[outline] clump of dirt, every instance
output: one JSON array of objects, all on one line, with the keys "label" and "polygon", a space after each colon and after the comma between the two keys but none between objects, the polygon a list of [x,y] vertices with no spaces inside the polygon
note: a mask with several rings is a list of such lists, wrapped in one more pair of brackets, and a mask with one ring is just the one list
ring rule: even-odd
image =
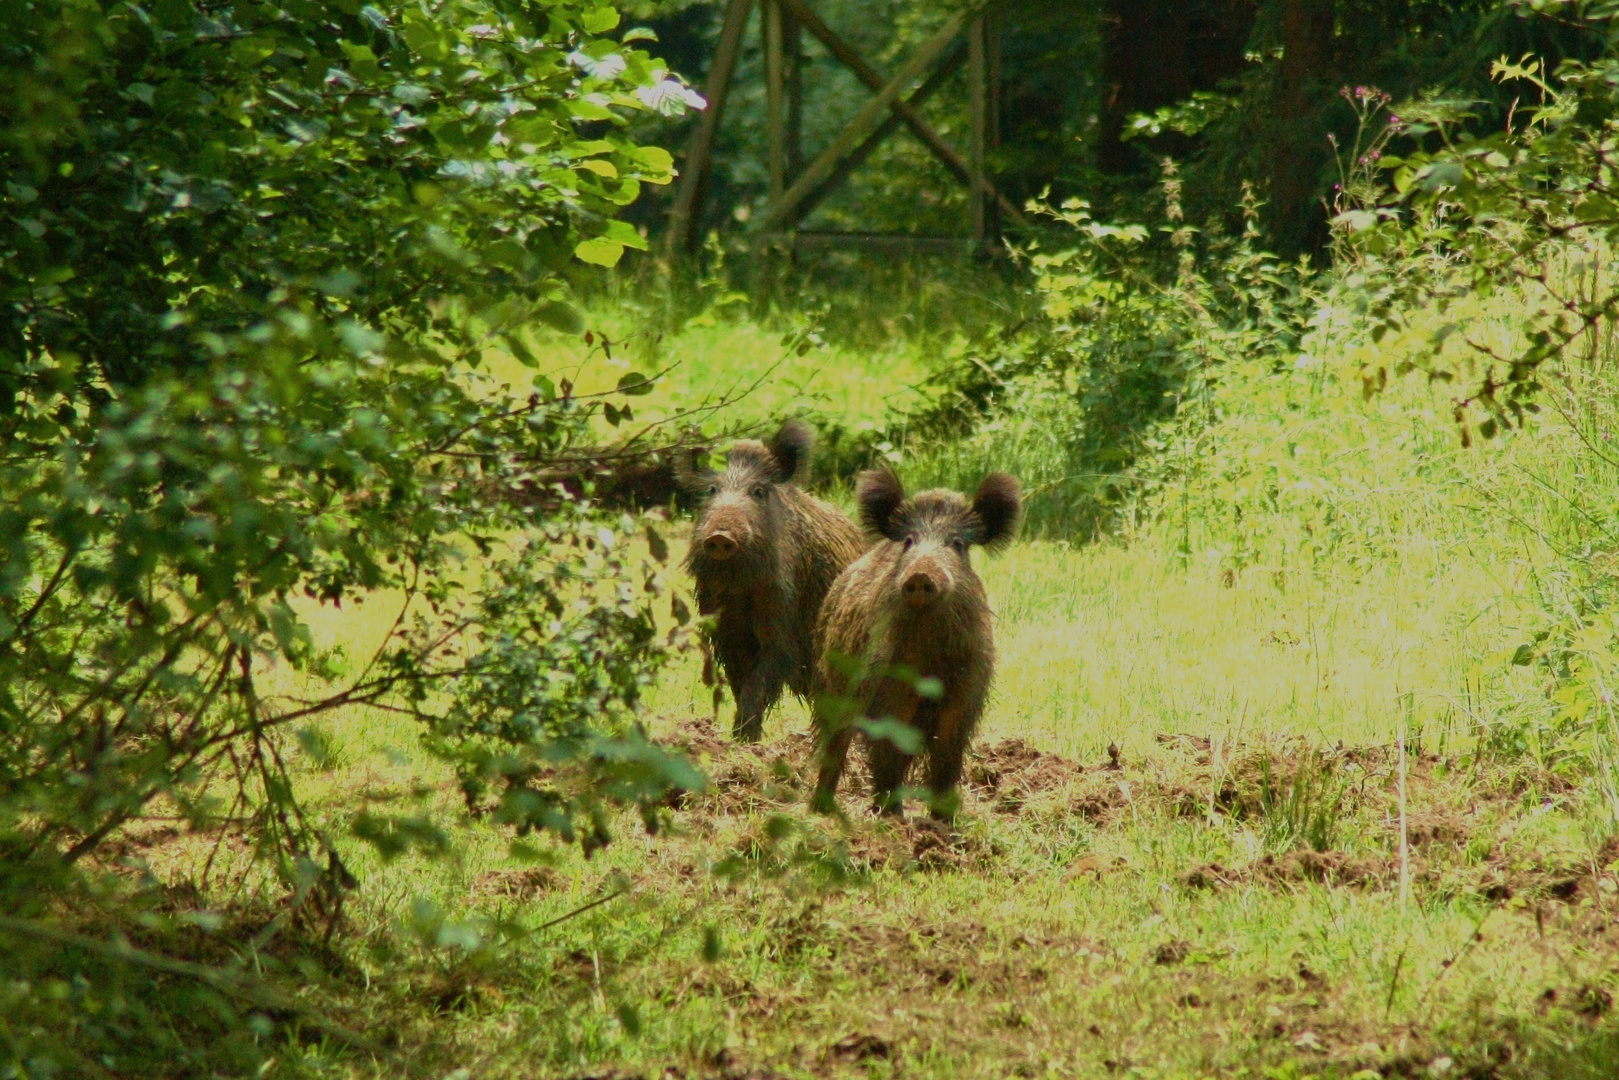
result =
[{"label": "clump of dirt", "polygon": [[1247,864],[1228,868],[1217,862],[1201,864],[1179,875],[1180,884],[1192,891],[1234,887],[1245,884],[1264,884],[1279,885],[1309,883],[1356,887],[1378,887],[1399,871],[1385,859],[1352,855],[1342,851],[1295,850],[1279,855],[1265,855]]},{"label": "clump of dirt", "polygon": [[555,871],[546,866],[514,871],[486,871],[475,875],[469,890],[471,899],[476,900],[485,899],[525,901],[557,887],[561,882]]},{"label": "clump of dirt", "polygon": [[974,748],[969,758],[966,787],[979,798],[993,803],[995,810],[1004,813],[1015,813],[1024,807],[1032,797],[1070,785],[1085,772],[1083,767],[1056,754],[1041,751],[1023,740],[1014,738],[1004,740],[987,747]]},{"label": "clump of dirt", "polygon": [[675,1064],[644,1071],[623,1070],[612,1068],[578,1075],[571,1080],[788,1080],[786,1074],[755,1066],[748,1066],[736,1060],[728,1050],[723,1050],[709,1056],[706,1069],[690,1073]]},{"label": "clump of dirt", "polygon": [[898,1062],[900,1055],[898,1049],[886,1039],[873,1034],[851,1034],[828,1047],[822,1059],[829,1065],[854,1064],[876,1059]]},{"label": "clump of dirt", "polygon": [[851,819],[851,827],[845,839],[850,865],[856,870],[868,872],[884,869],[916,869],[932,871],[988,868],[1001,854],[994,844],[972,834],[960,832],[948,825],[922,815],[896,819]]},{"label": "clump of dirt", "polygon": [[1182,938],[1161,943],[1153,950],[1153,959],[1156,964],[1166,966],[1182,963],[1191,954],[1191,944]]},{"label": "clump of dirt", "polygon": [[1131,805],[1135,794],[1128,783],[1118,780],[1114,774],[1104,772],[1090,775],[1090,781],[1071,796],[1066,807],[1068,813],[1090,822],[1099,828],[1104,828],[1114,823],[1123,811]]},{"label": "clump of dirt", "polygon": [[807,800],[814,755],[813,735],[798,731],[774,743],[741,744],[719,734],[706,722],[684,722],[666,742],[690,755],[708,775],[710,785],[702,792],[684,794],[677,807],[705,818],[727,817],[781,809]]}]

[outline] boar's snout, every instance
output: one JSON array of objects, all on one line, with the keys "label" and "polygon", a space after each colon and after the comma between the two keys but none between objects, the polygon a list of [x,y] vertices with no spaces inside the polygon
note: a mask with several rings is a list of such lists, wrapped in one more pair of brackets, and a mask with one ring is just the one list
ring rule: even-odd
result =
[{"label": "boar's snout", "polygon": [[949,591],[951,579],[947,570],[932,559],[924,559],[913,565],[905,575],[901,589],[903,601],[913,609],[925,609],[936,602]]},{"label": "boar's snout", "polygon": [[753,541],[755,531],[747,513],[741,508],[728,500],[712,508],[699,527],[697,539],[705,556],[713,561],[726,561],[736,556]]},{"label": "boar's snout", "polygon": [[740,547],[736,538],[726,531],[714,531],[705,536],[702,541],[702,549],[707,556],[717,561],[723,561],[729,559],[737,553]]}]

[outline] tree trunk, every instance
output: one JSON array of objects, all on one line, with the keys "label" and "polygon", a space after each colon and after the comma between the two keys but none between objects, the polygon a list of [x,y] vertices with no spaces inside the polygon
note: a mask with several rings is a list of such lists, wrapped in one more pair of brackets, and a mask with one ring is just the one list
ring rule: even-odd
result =
[{"label": "tree trunk", "polygon": [[1272,214],[1276,235],[1284,247],[1297,249],[1308,248],[1322,218],[1314,205],[1324,150],[1312,116],[1323,84],[1330,81],[1333,69],[1332,52],[1335,23],[1334,0],[1284,0],[1281,12],[1283,51],[1275,117],[1277,131],[1272,171]]},{"label": "tree trunk", "polygon": [[[1130,114],[1150,111],[1188,98],[1195,90],[1215,90],[1222,81],[1239,73],[1255,15],[1255,0],[1108,0],[1102,17],[1104,99],[1097,150],[1099,166],[1108,173],[1128,172],[1140,162],[1139,154],[1122,139]],[[1187,137],[1171,134],[1151,140],[1151,156],[1187,154],[1193,145]]]}]

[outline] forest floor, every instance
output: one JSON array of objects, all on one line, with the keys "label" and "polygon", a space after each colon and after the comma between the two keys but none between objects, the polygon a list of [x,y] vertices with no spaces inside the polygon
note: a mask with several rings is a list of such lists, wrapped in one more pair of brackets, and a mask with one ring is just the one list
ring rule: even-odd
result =
[{"label": "forest floor", "polygon": [[[586,1078],[963,1077],[1611,1077],[1619,1054],[1619,851],[1586,783],[1533,754],[1484,754],[1477,736],[1490,711],[1543,694],[1501,657],[1524,639],[1523,566],[1464,547],[1437,517],[1429,535],[1406,537],[1397,559],[1225,571],[1185,555],[1165,533],[1087,545],[1030,539],[978,562],[997,616],[997,687],[968,767],[963,812],[953,829],[931,823],[914,803],[902,823],[872,815],[861,766],[844,782],[840,819],[807,814],[808,722],[802,702],[784,702],[756,747],[730,741],[728,701],[717,712],[694,655],[667,672],[648,707],[655,737],[691,751],[711,783],[671,808],[668,830],[649,836],[632,816],[615,823],[615,843],[587,860],[576,849],[536,850],[482,824],[456,837],[454,862],[408,855],[386,863],[358,843],[344,856],[361,880],[330,943],[290,936],[281,948],[310,975],[300,1003],[329,1020],[380,1039],[423,1076]],[[407,800],[449,808],[459,797],[407,716],[354,708],[321,732],[322,760],[298,774],[314,812],[340,837],[358,808]],[[757,407],[761,419],[801,396],[859,423],[925,366],[914,357],[811,355]],[[167,829],[127,838],[123,855],[167,883],[174,907],[208,907],[220,888],[241,888],[228,849],[197,882],[214,840]],[[389,596],[309,613],[317,644],[364,656],[394,619]],[[670,347],[723,358],[780,352],[761,332],[699,328]],[[395,1059],[370,1057],[326,1035],[335,1075],[398,1075]],[[700,364],[689,368],[711,390],[725,373]]]},{"label": "forest floor", "polygon": [[[486,828],[469,831],[460,863],[352,855],[363,885],[348,903],[349,932],[322,962],[310,999],[354,1029],[381,1033],[436,1075],[571,1077],[972,1076],[1609,1076],[1619,1033],[1610,1014],[1619,968],[1619,848],[1591,828],[1586,799],[1551,771],[1468,756],[1466,743],[1435,724],[1410,733],[1403,761],[1396,732],[1423,686],[1462,682],[1469,630],[1451,625],[1397,673],[1387,628],[1428,626],[1437,590],[1361,594],[1340,582],[1279,588],[1270,574],[1252,574],[1229,587],[1158,552],[1025,543],[986,563],[1004,653],[997,695],[968,767],[964,811],[954,830],[912,813],[903,823],[873,816],[858,766],[842,790],[843,821],[804,812],[810,745],[801,703],[777,710],[764,743],[744,748],[727,738],[728,704],[717,725],[694,660],[667,679],[653,724],[662,739],[692,751],[711,785],[674,808],[670,833],[647,837],[632,818],[617,823],[618,841],[588,862],[573,852],[526,853]],[[305,773],[316,807],[337,826],[359,806],[400,799],[402,778],[433,770],[406,719],[357,711],[330,730],[327,769]],[[375,602],[316,623],[320,636],[360,644],[387,615]],[[140,857],[176,871],[197,865],[200,838],[160,834]],[[455,947],[494,925],[507,939],[496,949]],[[414,975],[374,983],[367,972],[384,959]],[[429,802],[454,801],[449,776]]]}]

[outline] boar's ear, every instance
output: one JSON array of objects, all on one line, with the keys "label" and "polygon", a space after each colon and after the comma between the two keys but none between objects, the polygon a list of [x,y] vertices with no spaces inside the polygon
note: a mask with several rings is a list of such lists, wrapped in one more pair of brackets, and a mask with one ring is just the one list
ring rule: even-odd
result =
[{"label": "boar's ear", "polygon": [[709,460],[710,450],[705,446],[687,447],[685,452],[676,451],[675,459],[673,464],[676,484],[680,488],[694,494],[705,488],[712,473]]},{"label": "boar's ear", "polygon": [[886,469],[879,469],[862,472],[857,481],[856,497],[862,524],[868,532],[895,541],[903,539],[902,522],[898,512],[905,499],[903,485],[894,473]]},{"label": "boar's ear", "polygon": [[991,548],[1002,546],[1010,540],[1017,527],[1021,512],[1021,495],[1018,481],[1005,473],[993,473],[984,479],[974,496],[972,507],[980,526],[973,538],[975,542]]},{"label": "boar's ear", "polygon": [[791,482],[809,463],[813,438],[811,429],[800,420],[788,420],[769,444],[769,449],[775,461],[780,482]]}]

